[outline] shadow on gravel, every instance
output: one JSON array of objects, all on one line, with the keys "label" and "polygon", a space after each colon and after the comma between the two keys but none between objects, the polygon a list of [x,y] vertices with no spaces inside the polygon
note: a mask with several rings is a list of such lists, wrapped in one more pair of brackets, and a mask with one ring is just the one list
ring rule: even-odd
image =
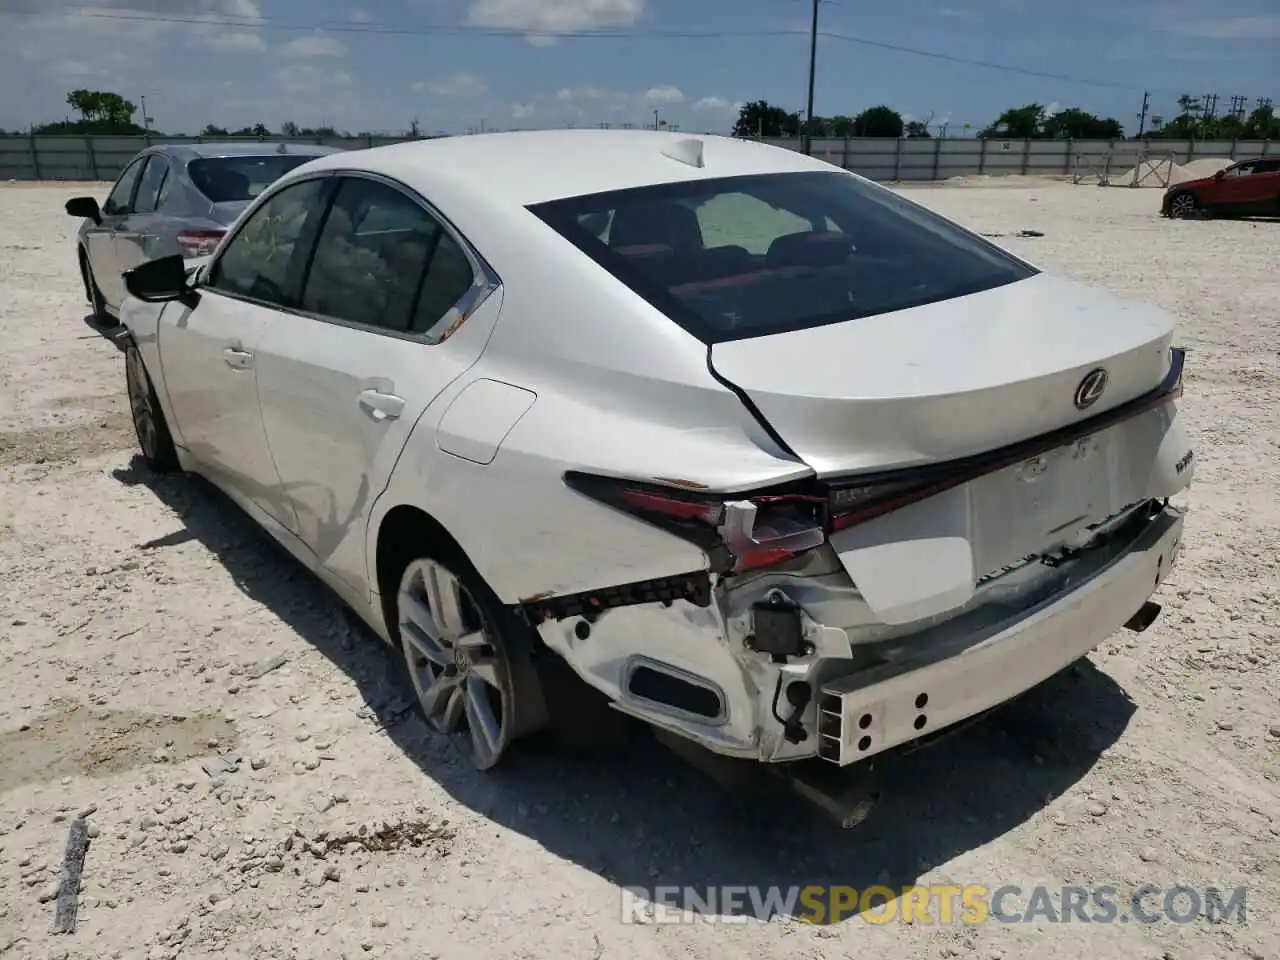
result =
[{"label": "shadow on gravel", "polygon": [[[575,752],[536,741],[514,753],[497,772],[477,773],[465,759],[465,744],[430,733],[418,715],[397,654],[372,634],[312,576],[218,491],[195,477],[154,476],[138,458],[114,476],[124,484],[146,486],[183,519],[187,532],[142,546],[153,549],[195,538],[215,555],[246,594],[263,604],[354,680],[373,714],[407,756],[460,803],[623,888],[692,887],[695,895],[717,886],[794,888],[816,884],[909,888],[919,875],[969,850],[988,843],[1032,817],[1086,774],[1102,752],[1120,737],[1133,711],[1132,702],[1112,680],[1085,661],[927,749],[879,758],[868,774],[883,798],[862,826],[842,832],[803,800],[734,795],[646,736],[624,751]],[[688,903],[673,891],[662,905],[727,915],[756,912],[749,898],[741,896],[735,908]],[[980,876],[962,880],[998,886],[1009,878]],[[342,617],[351,629],[335,628]]]}]

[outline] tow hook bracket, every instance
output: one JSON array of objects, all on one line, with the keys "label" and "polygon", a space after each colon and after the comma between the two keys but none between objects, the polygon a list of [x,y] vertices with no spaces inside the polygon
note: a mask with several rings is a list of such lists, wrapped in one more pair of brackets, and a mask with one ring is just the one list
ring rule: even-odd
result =
[{"label": "tow hook bracket", "polygon": [[807,653],[811,648],[805,639],[805,631],[800,608],[786,600],[776,596],[753,604],[751,632],[745,642],[749,649],[777,658],[798,657]]}]

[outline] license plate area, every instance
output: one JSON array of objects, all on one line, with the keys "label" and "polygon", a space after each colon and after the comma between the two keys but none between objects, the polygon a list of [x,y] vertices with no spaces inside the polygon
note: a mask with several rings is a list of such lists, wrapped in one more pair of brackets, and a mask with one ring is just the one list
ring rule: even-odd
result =
[{"label": "license plate area", "polygon": [[1113,431],[1087,436],[970,482],[969,487],[971,527],[970,536],[977,573],[983,573],[1070,542],[1091,525],[1117,512],[1124,504],[1123,491],[1117,490]]}]

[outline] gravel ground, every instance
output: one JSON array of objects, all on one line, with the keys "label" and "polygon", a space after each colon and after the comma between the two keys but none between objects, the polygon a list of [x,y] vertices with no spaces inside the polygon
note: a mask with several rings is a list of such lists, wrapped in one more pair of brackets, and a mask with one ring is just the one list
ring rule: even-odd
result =
[{"label": "gravel ground", "polygon": [[[0,957],[488,957],[645,958],[834,957],[1252,958],[1280,956],[1280,809],[1276,792],[1280,763],[1280,425],[1280,223],[1161,221],[1157,193],[1044,184],[996,190],[953,186],[907,191],[1056,272],[1158,303],[1176,314],[1191,358],[1184,412],[1197,446],[1199,469],[1182,563],[1157,596],[1167,612],[1145,635],[1118,634],[1087,662],[938,746],[883,763],[887,799],[859,830],[840,834],[800,804],[734,800],[689,767],[643,741],[622,757],[531,747],[495,776],[473,773],[458,746],[429,733],[410,708],[392,656],[219,495],[192,478],[155,479],[134,462],[119,352],[87,325],[63,186],[0,187],[0,565]],[[1247,887],[1248,922],[1066,923],[872,923],[866,914],[835,925],[622,923],[621,886],[983,883],[987,885]],[[75,935],[50,933],[68,824],[86,810],[91,832]],[[202,769],[222,755],[242,758],[227,769]]]}]

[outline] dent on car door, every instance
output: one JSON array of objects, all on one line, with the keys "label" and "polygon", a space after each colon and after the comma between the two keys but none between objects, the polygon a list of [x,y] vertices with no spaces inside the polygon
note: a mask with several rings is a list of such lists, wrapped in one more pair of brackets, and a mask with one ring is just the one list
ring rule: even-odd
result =
[{"label": "dent on car door", "polygon": [[308,226],[321,214],[330,181],[325,177],[291,184],[277,191],[251,213],[206,272],[194,310],[171,304],[161,320],[160,347],[164,376],[181,441],[202,470],[223,487],[289,530],[295,526],[266,442],[258,396],[259,346],[265,332],[287,314],[280,312],[294,303],[311,233]]},{"label": "dent on car door", "polygon": [[368,589],[364,551],[367,520],[416,421],[434,398],[479,358],[484,338],[452,337],[460,319],[491,288],[485,268],[427,208],[394,185],[360,177],[341,178],[306,273],[298,311],[278,316],[267,331],[259,350],[259,388],[268,442],[298,524],[297,533],[324,565],[359,595]]},{"label": "dent on car door", "polygon": [[157,236],[158,205],[161,194],[168,179],[170,166],[168,159],[161,154],[152,154],[139,179],[129,211],[114,235],[114,251],[118,270],[122,273],[152,258],[151,248]]},{"label": "dent on car door", "polygon": [[109,307],[118,311],[124,299],[124,288],[115,248],[115,235],[129,214],[138,182],[149,157],[145,156],[136,159],[127,166],[116,182],[101,209],[101,223],[90,228],[85,237],[91,268],[99,288]]}]

